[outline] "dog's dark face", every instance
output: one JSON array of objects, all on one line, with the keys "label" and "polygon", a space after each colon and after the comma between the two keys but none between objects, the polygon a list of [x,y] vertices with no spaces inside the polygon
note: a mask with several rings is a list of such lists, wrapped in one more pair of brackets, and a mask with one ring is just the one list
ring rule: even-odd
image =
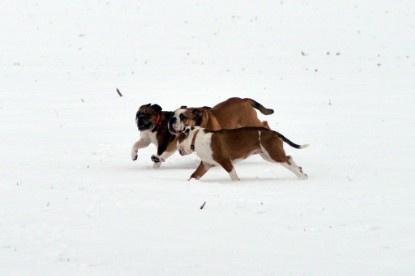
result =
[{"label": "dog's dark face", "polygon": [[136,114],[136,124],[138,128],[140,131],[144,131],[153,129],[156,124],[158,115],[161,115],[162,108],[158,105],[156,104],[150,105],[152,104],[145,104],[147,105],[142,105],[139,109]]},{"label": "dog's dark face", "polygon": [[174,115],[171,118],[168,123],[168,128],[170,133],[177,136],[181,132],[188,126],[196,126],[200,125],[206,109],[210,109],[210,107],[194,108],[187,108],[186,106],[182,106],[182,107],[174,111]]}]

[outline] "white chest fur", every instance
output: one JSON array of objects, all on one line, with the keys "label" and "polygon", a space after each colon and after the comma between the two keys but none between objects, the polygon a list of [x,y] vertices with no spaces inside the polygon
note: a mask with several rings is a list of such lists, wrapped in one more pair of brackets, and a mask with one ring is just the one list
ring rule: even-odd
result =
[{"label": "white chest fur", "polygon": [[216,165],[218,164],[213,158],[213,154],[211,146],[212,133],[206,133],[205,134],[203,130],[198,133],[195,143],[195,149],[196,153],[202,160],[203,161],[207,163]]},{"label": "white chest fur", "polygon": [[146,131],[141,131],[140,134],[141,139],[142,139],[155,145],[158,146],[158,140],[157,142],[156,132]]}]

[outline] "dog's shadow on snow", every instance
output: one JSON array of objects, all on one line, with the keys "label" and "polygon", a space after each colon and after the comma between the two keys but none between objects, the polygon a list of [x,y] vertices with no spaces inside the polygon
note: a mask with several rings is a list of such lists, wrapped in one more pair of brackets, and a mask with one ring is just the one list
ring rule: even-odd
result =
[{"label": "dog's shadow on snow", "polygon": [[[188,179],[198,166],[201,160],[191,159],[189,160],[169,160],[158,168],[153,168],[152,163],[142,164],[139,166],[134,168],[134,170],[143,170],[157,174],[171,174],[176,171],[178,175],[172,175],[172,178],[176,180],[181,180],[180,176],[184,171],[188,171],[188,175],[182,180],[200,184],[233,184],[237,185],[252,184],[258,184],[262,183],[270,184],[270,182],[276,182],[274,184],[303,182],[293,176],[287,175],[261,176],[259,171],[257,171],[255,176],[246,176],[243,172],[244,168],[240,168],[241,172],[239,174],[240,181],[231,181],[230,177],[222,167],[216,166],[210,169],[200,180],[192,179]],[[254,165],[258,165],[258,163],[245,160],[242,163],[246,166]],[[236,165],[237,169],[240,166]]]},{"label": "dog's shadow on snow", "polygon": [[157,168],[153,168],[153,162],[145,162],[131,167],[125,168],[123,169],[130,170],[135,170],[152,172],[160,174],[167,173],[165,172],[171,173],[175,171],[189,170],[189,172],[193,172],[198,167],[199,163],[199,161],[197,162],[193,160],[187,160],[189,161],[171,162],[167,161],[166,163],[161,164],[161,166]]},{"label": "dog's shadow on snow", "polygon": [[292,177],[277,177],[279,176],[273,177],[240,177],[240,181],[233,181],[227,176],[223,177],[213,177],[209,178],[209,176],[204,176],[202,179],[198,180],[190,180],[202,184],[223,184],[230,185],[228,184],[241,185],[246,185],[244,184],[251,185],[249,184],[257,185],[262,183],[265,184],[270,184],[270,182],[276,182],[271,184],[275,185],[282,184],[287,184],[287,182],[292,183],[302,183],[303,181],[296,179],[298,178]]}]

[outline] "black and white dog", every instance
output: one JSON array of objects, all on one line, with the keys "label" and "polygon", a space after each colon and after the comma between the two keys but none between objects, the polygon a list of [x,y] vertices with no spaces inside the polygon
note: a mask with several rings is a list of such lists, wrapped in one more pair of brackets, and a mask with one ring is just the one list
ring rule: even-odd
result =
[{"label": "black and white dog", "polygon": [[157,154],[152,155],[151,159],[154,163],[152,167],[157,168],[161,166],[161,162],[163,162],[177,150],[176,136],[170,133],[168,129],[168,121],[170,120],[174,113],[169,111],[162,111],[162,108],[157,104],[147,104],[140,107],[136,114],[136,124],[140,133],[140,140],[134,143],[131,152],[131,157],[133,161],[137,160],[138,149],[146,147],[151,143],[157,146]]}]

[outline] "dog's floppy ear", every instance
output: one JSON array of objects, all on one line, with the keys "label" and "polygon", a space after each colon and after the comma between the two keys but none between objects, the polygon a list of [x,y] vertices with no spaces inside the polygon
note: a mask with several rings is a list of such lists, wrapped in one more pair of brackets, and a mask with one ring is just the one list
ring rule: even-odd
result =
[{"label": "dog's floppy ear", "polygon": [[157,111],[159,112],[162,111],[162,107],[157,104],[155,104],[151,106],[153,108]]},{"label": "dog's floppy ear", "polygon": [[151,106],[151,103],[147,104],[145,104],[141,106],[140,107],[140,108],[149,107]]},{"label": "dog's floppy ear", "polygon": [[194,120],[196,125],[200,125],[203,117],[204,109],[205,108],[196,108],[192,110],[192,114],[193,120]]}]

